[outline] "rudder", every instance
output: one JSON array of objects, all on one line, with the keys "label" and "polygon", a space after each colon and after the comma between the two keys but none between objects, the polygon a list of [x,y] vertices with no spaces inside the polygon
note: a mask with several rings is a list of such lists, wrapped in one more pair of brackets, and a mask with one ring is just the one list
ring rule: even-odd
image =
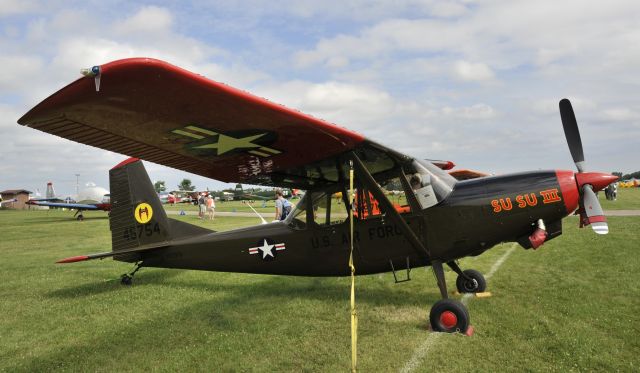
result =
[{"label": "rudder", "polygon": [[[129,158],[111,169],[109,173],[111,198],[110,227],[112,235],[112,251],[119,251],[143,246],[160,244],[172,240],[170,229],[171,225],[168,220],[164,209],[157,195],[149,177],[141,161],[135,158]],[[116,260],[128,260],[123,257]]]}]

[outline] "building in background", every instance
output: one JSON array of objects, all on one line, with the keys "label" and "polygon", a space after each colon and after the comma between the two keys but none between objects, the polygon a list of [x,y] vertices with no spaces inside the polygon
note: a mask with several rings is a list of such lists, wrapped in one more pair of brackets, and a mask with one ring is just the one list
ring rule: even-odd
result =
[{"label": "building in background", "polygon": [[30,191],[22,189],[17,189],[15,190],[7,190],[0,192],[0,196],[3,201],[14,199],[17,201],[7,204],[3,204],[3,207],[14,209],[27,209],[28,205],[25,204],[29,199]]}]

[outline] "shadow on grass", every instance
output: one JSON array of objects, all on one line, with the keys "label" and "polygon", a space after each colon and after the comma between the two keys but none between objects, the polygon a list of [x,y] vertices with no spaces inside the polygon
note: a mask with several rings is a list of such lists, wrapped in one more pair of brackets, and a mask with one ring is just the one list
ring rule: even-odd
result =
[{"label": "shadow on grass", "polygon": [[76,222],[80,224],[84,221],[101,220],[108,220],[108,216],[85,216],[83,221],[79,221],[72,215],[68,217],[63,217],[57,216],[45,217],[47,216],[28,219],[28,223],[47,223],[70,222]]},{"label": "shadow on grass", "polygon": [[[263,281],[248,284],[219,282],[214,284],[179,279],[166,283],[171,286],[187,287],[209,291],[221,291],[230,294],[226,300],[235,303],[241,303],[260,297],[277,302],[293,298],[323,300],[321,301],[348,302],[350,289],[348,280],[341,284],[335,283],[335,279],[327,278],[315,278],[291,276],[269,276]],[[416,292],[409,289],[399,287],[377,286],[372,284],[364,289],[360,287],[357,291],[357,300],[374,306],[395,305],[421,305],[427,303],[433,303],[440,299],[437,287],[427,286],[424,292]]]},{"label": "shadow on grass", "polygon": [[[261,282],[251,278],[251,283],[208,282],[185,279],[174,279],[164,283],[167,278],[181,274],[183,270],[149,272],[136,278],[137,282],[132,286],[158,285],[207,291],[206,300],[185,303],[152,319],[132,315],[111,324],[104,331],[82,341],[78,341],[10,367],[10,371],[45,371],[71,367],[75,370],[94,370],[102,364],[104,369],[111,369],[139,358],[131,352],[137,350],[151,352],[157,356],[172,356],[183,355],[185,341],[195,347],[209,344],[223,344],[231,349],[219,356],[211,355],[199,363],[220,370],[232,369],[235,365],[228,362],[243,357],[228,351],[242,350],[242,346],[268,340],[271,344],[274,337],[285,351],[296,351],[300,338],[310,344],[319,335],[324,335],[327,325],[337,325],[345,321],[338,315],[347,312],[349,295],[348,281],[338,285],[334,279],[279,276],[268,276]],[[424,292],[416,292],[409,289],[390,288],[385,284],[370,282],[358,291],[358,302],[371,305],[426,306],[439,298],[436,289],[428,289]],[[50,296],[65,298],[90,295],[122,289],[119,282],[91,283],[72,288],[50,292]],[[314,305],[300,306],[300,299],[321,301],[313,311],[306,313],[302,310]],[[399,326],[390,321],[378,321],[377,328],[383,330]],[[297,329],[304,329],[308,335],[295,339],[288,339],[280,334],[298,335]],[[410,321],[409,324],[424,331],[426,325],[421,321]],[[171,361],[174,370],[189,362],[181,360]],[[119,357],[127,356],[129,360],[115,360]],[[271,363],[277,368],[280,363],[276,360]],[[136,302],[131,302],[131,310],[136,308]],[[263,325],[273,325],[269,329]],[[282,316],[289,320],[283,322]]]},{"label": "shadow on grass", "polygon": [[[120,284],[120,275],[114,275],[112,279],[102,280],[94,282],[86,283],[73,287],[67,287],[49,292],[45,296],[56,298],[70,298],[85,297],[120,290],[128,286]],[[180,274],[183,270],[157,271],[145,273],[141,271],[134,276],[133,286],[137,287],[142,286],[155,285]]]}]

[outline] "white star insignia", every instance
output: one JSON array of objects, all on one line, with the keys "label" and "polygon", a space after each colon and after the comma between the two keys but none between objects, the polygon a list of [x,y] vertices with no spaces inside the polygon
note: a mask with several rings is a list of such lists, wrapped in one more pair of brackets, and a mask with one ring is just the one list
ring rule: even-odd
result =
[{"label": "white star insignia", "polygon": [[196,149],[217,149],[217,155],[221,155],[230,151],[238,148],[242,149],[251,148],[260,148],[261,146],[252,142],[258,139],[266,134],[260,134],[246,137],[242,138],[236,138],[223,134],[219,134],[217,143],[212,143],[194,147]]},{"label": "white star insignia", "polygon": [[272,251],[275,245],[269,245],[266,239],[265,238],[263,245],[264,246],[259,247],[263,254],[263,259],[267,257],[268,256],[274,257]]}]

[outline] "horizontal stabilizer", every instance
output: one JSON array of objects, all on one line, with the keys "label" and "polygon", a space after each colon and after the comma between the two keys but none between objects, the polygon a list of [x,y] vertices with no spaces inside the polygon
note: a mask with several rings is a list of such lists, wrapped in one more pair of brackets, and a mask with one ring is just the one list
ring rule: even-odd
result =
[{"label": "horizontal stabilizer", "polygon": [[164,248],[169,246],[169,243],[164,243],[160,245],[152,245],[142,246],[134,248],[117,251],[113,251],[79,256],[75,256],[59,260],[55,263],[62,264],[71,263],[89,260],[97,259],[101,259],[118,255],[127,254],[132,254],[154,250]]}]

